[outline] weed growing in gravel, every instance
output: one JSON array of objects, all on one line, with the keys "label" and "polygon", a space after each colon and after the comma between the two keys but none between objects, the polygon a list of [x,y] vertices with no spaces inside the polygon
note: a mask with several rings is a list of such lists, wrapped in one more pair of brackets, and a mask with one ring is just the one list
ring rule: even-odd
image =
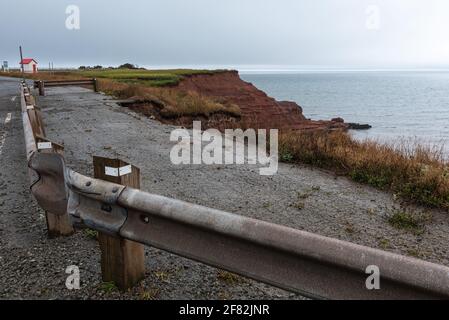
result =
[{"label": "weed growing in gravel", "polygon": [[298,192],[298,198],[301,199],[307,199],[309,196],[310,198],[311,192],[305,191],[307,192]]},{"label": "weed growing in gravel", "polygon": [[294,158],[293,154],[284,149],[279,155],[279,157],[282,162],[289,163],[293,162]]},{"label": "weed growing in gravel", "polygon": [[160,270],[159,271],[155,271],[154,273],[157,278],[161,281],[167,281],[169,278],[169,272]]},{"label": "weed growing in gravel", "polygon": [[141,300],[155,300],[157,296],[159,293],[159,289],[155,288],[152,288],[148,290],[143,290],[140,292],[140,296]]},{"label": "weed growing in gravel", "polygon": [[266,202],[264,203],[263,204],[263,208],[267,209],[271,208],[272,204],[270,202]]},{"label": "weed growing in gravel", "polygon": [[318,186],[312,186],[312,187],[302,191],[297,192],[297,201],[291,204],[290,206],[296,208],[297,210],[301,210],[304,209],[305,205],[305,200],[312,196],[314,192],[318,192],[321,188]]},{"label": "weed growing in gravel", "polygon": [[346,225],[344,230],[345,230],[346,233],[351,234],[355,233],[356,231],[356,230],[353,224],[349,222],[346,222],[345,225]]},{"label": "weed growing in gravel", "polygon": [[313,195],[314,192],[317,192],[321,190],[320,186],[312,186],[311,188],[304,190],[306,191],[299,192],[297,193],[298,197],[298,199],[306,199]]},{"label": "weed growing in gravel", "polygon": [[291,204],[291,208],[292,207],[298,210],[303,210],[305,206],[305,203],[302,201],[296,201],[295,203]]},{"label": "weed growing in gravel", "polygon": [[89,229],[85,229],[84,232],[87,237],[93,239],[97,239],[98,235],[98,232],[94,230],[87,228]]},{"label": "weed growing in gravel", "polygon": [[384,239],[384,238],[379,241],[379,247],[384,250],[388,249],[389,247],[390,249],[390,241],[388,239]]},{"label": "weed growing in gravel", "polygon": [[219,270],[218,273],[217,278],[222,281],[226,283],[231,285],[234,284],[241,282],[242,282],[242,278],[239,276],[235,274],[223,270]]},{"label": "weed growing in gravel", "polygon": [[420,214],[404,211],[396,210],[392,216],[388,218],[388,222],[395,228],[401,230],[409,231],[414,233],[419,234],[423,233],[425,224],[430,218],[428,215]]},{"label": "weed growing in gravel", "polygon": [[102,284],[101,282],[100,289],[105,293],[111,293],[118,290],[118,289],[114,282],[103,282]]},{"label": "weed growing in gravel", "polygon": [[421,258],[422,254],[421,253],[418,249],[411,249],[407,250],[407,255],[417,258]]}]

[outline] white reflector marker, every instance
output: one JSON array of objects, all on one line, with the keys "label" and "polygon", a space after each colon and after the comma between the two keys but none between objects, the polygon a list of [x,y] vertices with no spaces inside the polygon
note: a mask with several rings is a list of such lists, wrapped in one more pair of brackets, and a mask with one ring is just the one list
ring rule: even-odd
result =
[{"label": "white reflector marker", "polygon": [[127,165],[127,166],[116,168],[106,166],[105,169],[105,175],[110,176],[118,177],[126,175],[131,173],[132,171],[132,167],[131,165]]},{"label": "white reflector marker", "polygon": [[132,166],[130,165],[129,165],[119,168],[119,175],[121,176],[129,174],[132,172]]},{"label": "white reflector marker", "polygon": [[107,167],[106,165],[105,170],[105,175],[110,176],[118,177],[119,175],[119,168]]},{"label": "white reflector marker", "polygon": [[50,142],[39,142],[37,145],[38,150],[52,149],[52,143]]}]

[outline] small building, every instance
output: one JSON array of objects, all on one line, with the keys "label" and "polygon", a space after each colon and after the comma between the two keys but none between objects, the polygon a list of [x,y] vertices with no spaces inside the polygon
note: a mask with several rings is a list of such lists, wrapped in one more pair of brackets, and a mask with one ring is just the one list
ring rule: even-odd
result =
[{"label": "small building", "polygon": [[9,72],[9,70],[8,61],[3,61],[2,67],[2,71],[5,72]]},{"label": "small building", "polygon": [[24,72],[27,73],[37,73],[38,71],[38,64],[34,59],[30,58],[24,58],[20,63],[22,66],[23,64]]}]

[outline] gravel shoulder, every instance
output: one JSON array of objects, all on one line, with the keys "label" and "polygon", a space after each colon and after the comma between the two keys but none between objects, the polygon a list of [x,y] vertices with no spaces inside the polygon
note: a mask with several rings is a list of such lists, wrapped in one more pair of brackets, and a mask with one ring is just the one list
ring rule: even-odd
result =
[{"label": "gravel shoulder", "polygon": [[[65,144],[65,157],[68,166],[86,175],[93,175],[92,156],[118,157],[141,168],[143,190],[323,235],[448,265],[447,244],[449,236],[449,221],[445,212],[415,207],[408,208],[411,212],[425,213],[429,217],[420,233],[397,229],[387,221],[402,206],[391,195],[322,171],[303,166],[280,164],[278,173],[273,176],[260,176],[257,167],[246,165],[237,166],[207,165],[176,166],[170,163],[169,153],[173,145],[169,139],[171,131],[175,128],[144,117],[116,104],[112,98],[80,88],[70,87],[47,89],[47,97],[38,97],[38,104],[42,109],[49,139]],[[27,184],[25,153],[18,105],[10,134],[17,138],[6,140],[5,148],[9,151],[0,157],[0,207],[0,242],[0,298],[52,298],[185,299],[230,299],[234,298],[253,299],[299,299],[299,296],[250,280],[232,276],[210,267],[152,248],[146,248],[147,278],[135,289],[123,294],[108,290],[102,285],[99,260],[100,254],[96,241],[83,231],[70,238],[46,240],[44,216],[30,196]],[[82,290],[72,291],[65,289],[65,268],[73,263],[81,268]]]}]

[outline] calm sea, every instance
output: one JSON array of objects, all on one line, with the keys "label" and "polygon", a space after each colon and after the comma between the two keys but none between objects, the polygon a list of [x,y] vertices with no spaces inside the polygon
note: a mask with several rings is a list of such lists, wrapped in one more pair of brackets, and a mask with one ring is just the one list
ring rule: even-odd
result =
[{"label": "calm sea", "polygon": [[357,138],[372,138],[384,142],[396,142],[400,139],[407,141],[417,141],[438,145],[445,144],[446,153],[449,149],[449,72],[396,71],[370,72],[304,72],[256,73],[242,72],[241,77],[246,81],[251,82],[271,96],[279,100],[293,100],[303,107],[303,111],[306,117],[314,119],[330,119],[336,117],[342,117],[347,122],[368,123],[374,127],[368,131],[352,131]]}]

